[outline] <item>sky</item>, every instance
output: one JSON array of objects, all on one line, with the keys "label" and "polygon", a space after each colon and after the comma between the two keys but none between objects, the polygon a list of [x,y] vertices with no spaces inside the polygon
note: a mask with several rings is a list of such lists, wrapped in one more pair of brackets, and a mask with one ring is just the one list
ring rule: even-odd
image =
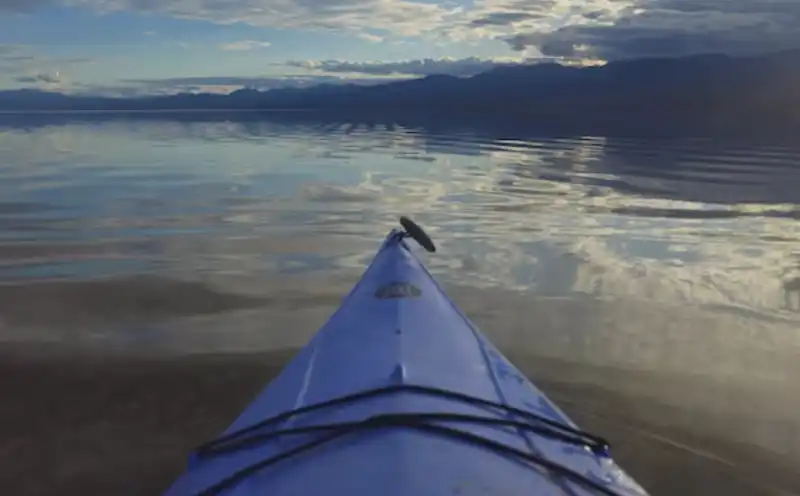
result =
[{"label": "sky", "polygon": [[157,0],[0,0],[0,89],[33,88],[74,93],[121,95],[160,94],[187,91],[229,91],[242,87],[267,88],[345,82],[365,83],[435,74],[472,75],[498,65],[553,59],[580,63],[653,56],[676,56],[707,52],[739,54],[800,48],[800,0]]}]

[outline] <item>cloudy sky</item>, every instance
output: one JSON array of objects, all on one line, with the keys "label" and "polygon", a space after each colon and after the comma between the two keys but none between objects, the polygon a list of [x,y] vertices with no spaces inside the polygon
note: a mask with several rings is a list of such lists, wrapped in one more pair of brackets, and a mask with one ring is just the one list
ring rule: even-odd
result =
[{"label": "cloudy sky", "polygon": [[800,0],[785,0],[0,0],[0,89],[34,87],[64,91],[121,94],[159,93],[192,90],[226,91],[243,85],[261,88],[346,80],[367,81],[442,73],[468,76],[500,63],[512,63],[544,57],[578,60],[605,60],[656,55],[677,55],[701,52],[739,53],[800,48]]}]

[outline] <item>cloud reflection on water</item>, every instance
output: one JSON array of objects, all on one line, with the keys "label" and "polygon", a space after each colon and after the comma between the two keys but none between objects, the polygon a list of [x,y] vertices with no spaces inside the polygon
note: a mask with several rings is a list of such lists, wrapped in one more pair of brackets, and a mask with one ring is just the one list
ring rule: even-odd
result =
[{"label": "cloud reflection on water", "polygon": [[[468,281],[536,291],[647,298],[677,302],[728,304],[778,312],[786,306],[784,278],[800,233],[795,223],[800,150],[775,147],[732,148],[701,140],[636,140],[605,137],[500,138],[489,133],[436,131],[370,122],[283,122],[279,120],[185,122],[165,120],[90,121],[20,130],[12,127],[3,134],[4,176],[15,179],[15,190],[6,195],[8,209],[24,201],[64,215],[6,213],[0,217],[9,240],[38,240],[43,229],[60,239],[81,231],[91,239],[187,236],[223,238],[243,232],[250,237],[312,235],[324,252],[323,235],[347,236],[358,253],[335,260],[321,253],[327,270],[359,268],[370,255],[374,240],[401,213],[413,214],[430,229],[460,265],[445,257],[430,260],[435,269],[461,267],[446,274]],[[253,265],[269,263],[267,254]]]},{"label": "cloud reflection on water", "polygon": [[[773,425],[797,411],[787,394],[797,373],[798,312],[790,293],[798,284],[799,149],[771,144],[729,145],[698,139],[641,139],[593,136],[521,136],[495,130],[470,130],[369,122],[217,117],[74,117],[0,125],[0,277],[7,296],[0,329],[5,340],[63,339],[127,348],[190,350],[238,350],[301,345],[331,312],[400,213],[413,216],[430,231],[442,252],[425,258],[461,306],[504,348],[594,365],[678,375],[702,375],[724,383],[745,384],[769,396],[773,410],[743,436],[800,459],[800,441],[775,440]],[[691,401],[712,409],[721,399],[672,391],[669,401]],[[38,294],[36,312],[24,313],[12,304]],[[155,309],[141,303],[161,294]],[[81,301],[73,315],[63,303]],[[211,314],[202,302],[213,301]]]}]

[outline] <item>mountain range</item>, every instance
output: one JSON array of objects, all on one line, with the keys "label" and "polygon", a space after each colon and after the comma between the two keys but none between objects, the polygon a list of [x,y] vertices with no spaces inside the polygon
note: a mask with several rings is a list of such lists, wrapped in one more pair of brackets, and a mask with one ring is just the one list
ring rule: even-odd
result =
[{"label": "mountain range", "polygon": [[480,118],[570,122],[574,121],[603,123],[656,121],[679,126],[756,128],[765,126],[789,130],[800,129],[800,50],[755,56],[739,57],[712,54],[678,58],[658,58],[618,61],[595,67],[574,67],[551,63],[499,67],[468,78],[441,75],[369,86],[328,84],[307,88],[292,88],[263,91],[243,89],[227,94],[182,94],[155,97],[115,98],[70,95],[27,89],[0,92],[0,111],[86,111],[211,110],[287,110],[405,116],[425,114],[455,119]]}]

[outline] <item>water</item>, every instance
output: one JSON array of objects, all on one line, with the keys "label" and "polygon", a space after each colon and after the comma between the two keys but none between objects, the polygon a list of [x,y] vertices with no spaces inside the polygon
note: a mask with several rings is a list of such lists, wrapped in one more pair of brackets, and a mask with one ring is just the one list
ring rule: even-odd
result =
[{"label": "water", "polygon": [[[732,142],[708,138],[519,135],[496,130],[325,120],[282,116],[195,115],[73,116],[2,116],[0,126],[0,337],[5,342],[87,347],[100,350],[201,351],[265,349],[303,344],[334,308],[402,213],[425,225],[441,252],[426,258],[434,274],[446,283],[455,299],[501,347],[520,353],[624,372],[614,388],[686,408],[692,414],[669,422],[690,424],[704,417],[709,432],[740,430],[744,422],[754,427],[735,436],[800,461],[800,440],[794,395],[800,347],[800,147],[778,142]],[[701,416],[709,412],[730,414],[724,423]],[[583,379],[598,380],[593,368]]]},{"label": "water", "polygon": [[[75,303],[53,320],[47,311],[20,312],[8,307],[3,329],[7,338],[29,335],[72,342],[102,338],[109,346],[119,339],[118,328],[133,319],[141,326],[165,316],[186,317],[206,312],[202,304],[180,303],[181,291],[196,299],[200,293],[224,310],[258,306],[269,300],[343,292],[373,255],[382,235],[405,213],[423,223],[440,246],[442,255],[427,258],[432,270],[445,281],[472,293],[515,295],[533,301],[610,308],[628,304],[666,314],[664,319],[647,318],[650,329],[631,329],[640,338],[656,335],[661,324],[670,326],[671,340],[693,337],[728,340],[744,339],[731,329],[697,328],[671,329],[688,312],[724,321],[746,319],[744,334],[763,331],[761,346],[798,345],[800,338],[794,330],[800,310],[800,206],[800,148],[770,144],[745,144],[694,138],[619,138],[596,136],[506,136],[484,130],[436,130],[378,123],[219,116],[200,119],[140,115],[135,118],[42,118],[32,123],[5,117],[0,140],[0,278],[9,297],[33,287],[78,296],[72,290],[98,290],[97,301]],[[146,346],[194,346],[200,333],[177,333],[168,328],[137,333],[148,336]],[[148,307],[139,301],[157,288],[175,285],[184,284]],[[206,344],[212,348],[245,337],[226,324],[224,339]],[[85,332],[58,336],[76,315]],[[124,303],[114,301],[108,289],[117,288]],[[242,294],[261,297],[262,301],[236,300]],[[39,301],[44,310],[58,301]]]}]

